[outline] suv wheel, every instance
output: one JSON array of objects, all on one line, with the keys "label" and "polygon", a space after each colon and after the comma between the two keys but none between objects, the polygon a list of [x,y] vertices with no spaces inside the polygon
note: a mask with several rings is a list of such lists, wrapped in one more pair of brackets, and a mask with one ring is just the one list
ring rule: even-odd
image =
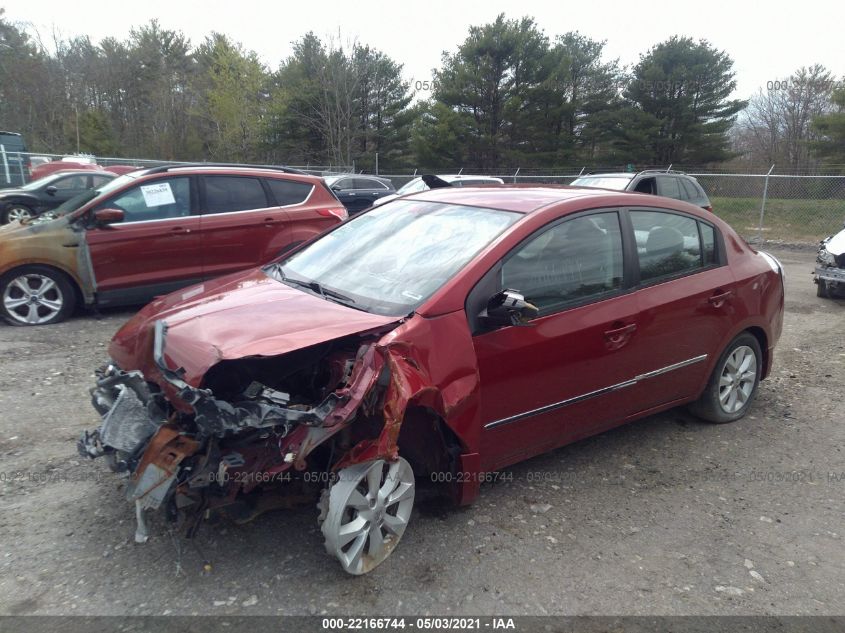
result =
[{"label": "suv wheel", "polygon": [[9,272],[0,279],[0,314],[10,324],[19,326],[52,324],[63,320],[72,313],[75,305],[74,289],[63,273],[45,266],[26,266]]}]

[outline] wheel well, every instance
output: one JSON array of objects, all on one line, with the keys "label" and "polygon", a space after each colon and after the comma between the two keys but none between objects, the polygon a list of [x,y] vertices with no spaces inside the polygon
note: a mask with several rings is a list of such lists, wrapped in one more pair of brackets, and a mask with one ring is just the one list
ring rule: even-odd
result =
[{"label": "wheel well", "polygon": [[768,341],[765,331],[762,328],[754,326],[747,329],[746,331],[753,335],[757,339],[760,346],[763,357],[763,370],[761,373],[761,379],[762,379],[768,376],[770,369],[770,363]]},{"label": "wheel well", "polygon": [[5,271],[0,278],[9,276],[23,269],[34,267],[48,269],[63,277],[68,282],[74,293],[75,305],[77,307],[85,305],[84,297],[78,283],[74,277],[59,267],[50,264],[36,263],[31,263],[11,268]]},{"label": "wheel well", "polygon": [[406,410],[397,441],[399,452],[411,465],[417,475],[431,475],[435,473],[452,472],[458,463],[458,457],[463,451],[460,440],[442,419],[433,410],[423,407],[411,407]]}]

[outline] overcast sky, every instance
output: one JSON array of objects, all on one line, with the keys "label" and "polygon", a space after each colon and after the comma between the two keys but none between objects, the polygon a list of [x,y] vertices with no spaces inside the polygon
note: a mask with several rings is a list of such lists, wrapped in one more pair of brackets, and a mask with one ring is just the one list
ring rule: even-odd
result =
[{"label": "overcast sky", "polygon": [[799,66],[820,63],[832,70],[840,81],[845,76],[844,1],[760,2],[710,0],[703,2],[646,2],[608,0],[573,2],[510,2],[499,0],[433,0],[412,3],[375,0],[322,1],[184,0],[142,0],[130,3],[77,0],[70,2],[19,0],[0,0],[8,20],[30,24],[47,39],[55,29],[64,37],[87,34],[96,42],[108,35],[123,39],[131,28],[156,17],[164,27],[183,31],[195,45],[213,30],[225,33],[254,51],[273,69],[291,52],[291,43],[310,30],[322,37],[340,34],[342,42],[354,40],[381,50],[404,65],[405,79],[411,81],[429,79],[444,50],[453,51],[465,38],[469,26],[490,22],[502,11],[510,18],[531,15],[549,37],[576,30],[596,40],[606,40],[605,57],[631,65],[651,46],[675,34],[704,38],[729,53],[736,63],[737,97],[746,98],[767,82],[786,77]]}]

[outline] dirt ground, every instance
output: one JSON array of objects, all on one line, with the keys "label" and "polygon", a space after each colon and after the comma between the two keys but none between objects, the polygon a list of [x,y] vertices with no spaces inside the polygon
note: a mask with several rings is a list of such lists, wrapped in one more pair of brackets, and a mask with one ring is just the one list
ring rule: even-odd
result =
[{"label": "dirt ground", "polygon": [[193,543],[170,537],[163,522],[154,522],[150,543],[135,545],[133,508],[123,499],[121,481],[101,463],[82,460],[74,445],[81,431],[98,423],[87,394],[95,369],[106,357],[106,343],[132,311],[109,312],[101,321],[84,315],[54,327],[0,329],[0,614],[534,614],[842,614],[845,601],[845,433],[843,398],[845,379],[845,302],[817,299],[810,275],[814,251],[772,249],[787,269],[787,314],[772,376],[764,384],[748,418],[723,427],[700,423],[681,410],[670,411],[530,460],[511,469],[513,480],[484,486],[478,503],[464,510],[430,505],[418,506],[404,539],[389,561],[366,577],[350,577],[325,553],[314,508],[266,514],[247,526],[208,525]]}]

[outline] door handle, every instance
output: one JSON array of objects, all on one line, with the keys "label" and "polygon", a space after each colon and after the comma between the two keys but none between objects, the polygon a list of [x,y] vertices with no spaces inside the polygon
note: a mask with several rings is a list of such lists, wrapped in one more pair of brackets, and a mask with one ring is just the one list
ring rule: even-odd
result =
[{"label": "door handle", "polygon": [[708,302],[712,304],[716,308],[720,308],[732,295],[734,291],[728,291],[720,292],[718,289],[712,296],[708,298]]},{"label": "door handle", "polygon": [[269,227],[279,224],[278,220],[275,219],[271,217],[268,217],[263,220],[264,225]]},{"label": "door handle", "polygon": [[191,230],[183,227],[175,227],[171,229],[171,234],[187,234],[191,232]]},{"label": "door handle", "polygon": [[637,329],[637,325],[633,323],[629,324],[605,331],[604,336],[607,347],[612,350],[620,348],[627,343],[627,342]]}]

